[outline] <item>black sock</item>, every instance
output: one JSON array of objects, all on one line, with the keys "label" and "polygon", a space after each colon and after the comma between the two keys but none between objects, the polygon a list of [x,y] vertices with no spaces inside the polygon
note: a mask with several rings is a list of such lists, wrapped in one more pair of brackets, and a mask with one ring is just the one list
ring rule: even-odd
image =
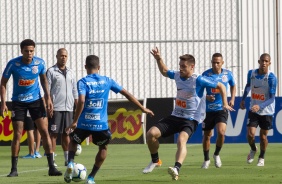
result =
[{"label": "black sock", "polygon": [[175,167],[177,170],[179,174],[180,167],[181,169],[182,164],[178,162],[175,162],[174,168]]},{"label": "black sock", "polygon": [[214,155],[219,155],[219,153],[221,149],[222,148],[216,145],[216,149],[214,153]]},{"label": "black sock", "polygon": [[68,156],[68,162],[71,162],[69,161],[74,160],[75,154],[75,152],[73,151],[69,151]]},{"label": "black sock", "polygon": [[260,150],[260,153],[259,158],[263,158],[264,159],[265,150]]},{"label": "black sock", "polygon": [[11,159],[12,165],[11,171],[17,171],[17,170],[18,156],[13,157],[12,155]]},{"label": "black sock", "polygon": [[209,157],[209,150],[205,151],[203,151],[204,155],[204,160],[206,161],[210,160]]},{"label": "black sock", "polygon": [[48,153],[50,154],[46,154],[47,159],[49,167],[50,168],[55,168],[54,164],[53,153]]},{"label": "black sock", "polygon": [[96,174],[100,168],[101,167],[96,167],[98,166],[94,165],[90,174],[88,175],[94,177],[95,177]]},{"label": "black sock", "polygon": [[157,163],[159,160],[158,152],[154,154],[151,154],[152,161],[153,163]]},{"label": "black sock", "polygon": [[256,147],[254,142],[253,144],[250,144],[251,149],[252,151],[256,151]]}]

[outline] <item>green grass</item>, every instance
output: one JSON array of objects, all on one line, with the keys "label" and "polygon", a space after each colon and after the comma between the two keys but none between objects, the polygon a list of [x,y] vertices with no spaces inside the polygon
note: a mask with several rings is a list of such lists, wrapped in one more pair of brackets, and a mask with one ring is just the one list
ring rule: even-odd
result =
[{"label": "green grass", "polygon": [[[174,165],[174,160],[176,149],[176,144],[160,144],[159,155],[163,162],[162,167],[156,168],[151,174],[143,174],[142,170],[150,162],[150,156],[146,145],[128,144],[117,144],[109,145],[108,156],[102,167],[95,177],[96,184],[137,184],[164,183],[171,182],[179,184],[185,184],[189,183],[196,184],[216,184],[220,183],[225,184],[237,184],[266,183],[277,184],[282,183],[281,170],[282,172],[281,155],[282,145],[270,143],[265,156],[265,167],[256,167],[258,153],[253,164],[246,164],[246,157],[250,147],[246,144],[225,144],[221,152],[221,159],[224,165],[220,168],[215,168],[213,164],[213,158],[211,162],[210,168],[206,170],[200,169],[203,159],[202,146],[198,144],[187,144],[188,153],[186,159],[181,168],[180,177],[178,181],[172,181],[170,177],[167,173],[167,168]],[[40,159],[19,159],[18,168],[19,176],[12,178],[6,177],[10,170],[11,165],[10,156],[10,146],[0,146],[0,159],[1,163],[0,176],[0,183],[38,183],[43,184],[64,183],[63,176],[59,177],[51,177],[47,175],[48,172],[47,161],[45,157]],[[91,170],[98,147],[91,144],[90,146],[82,146],[82,155],[75,157],[75,162],[84,164],[88,170]],[[65,172],[63,153],[59,145],[57,151],[56,163],[59,165],[58,169]],[[27,147],[22,145],[20,156],[27,154]],[[214,150],[214,145],[211,145],[210,158]],[[41,148],[41,154],[43,154],[43,148]]]}]

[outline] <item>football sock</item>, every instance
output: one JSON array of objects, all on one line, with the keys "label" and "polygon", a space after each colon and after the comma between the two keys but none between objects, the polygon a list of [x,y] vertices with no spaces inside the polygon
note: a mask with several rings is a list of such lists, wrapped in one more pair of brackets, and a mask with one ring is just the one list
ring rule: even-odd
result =
[{"label": "football sock", "polygon": [[214,155],[219,155],[219,153],[221,149],[222,148],[216,145],[216,149],[214,153]]},{"label": "football sock", "polygon": [[73,151],[69,151],[68,154],[68,162],[71,162],[69,161],[74,160],[75,154],[75,152]]},{"label": "football sock", "polygon": [[90,174],[88,175],[94,177],[95,177],[96,174],[100,168],[101,167],[97,167],[94,163],[94,165]]},{"label": "football sock", "polygon": [[203,151],[204,153],[204,160],[206,161],[210,160],[209,157],[209,150],[205,151]]},{"label": "football sock", "polygon": [[175,167],[177,170],[179,174],[180,167],[181,169],[182,164],[178,162],[175,162],[174,168]]},{"label": "football sock", "polygon": [[11,170],[13,171],[17,171],[17,170],[18,156],[14,156],[16,157],[12,156],[11,159],[12,163],[12,167]]},{"label": "football sock", "polygon": [[53,153],[48,153],[50,154],[46,154],[47,159],[49,167],[50,168],[55,168],[54,164]]},{"label": "football sock", "polygon": [[253,144],[250,144],[251,150],[256,151],[256,147],[254,142]]},{"label": "football sock", "polygon": [[68,161],[68,151],[64,151],[64,155],[65,161]]},{"label": "football sock", "polygon": [[151,154],[152,161],[153,163],[157,163],[159,160],[158,151],[157,153]]},{"label": "football sock", "polygon": [[260,150],[260,153],[259,158],[263,158],[264,160],[265,150]]}]

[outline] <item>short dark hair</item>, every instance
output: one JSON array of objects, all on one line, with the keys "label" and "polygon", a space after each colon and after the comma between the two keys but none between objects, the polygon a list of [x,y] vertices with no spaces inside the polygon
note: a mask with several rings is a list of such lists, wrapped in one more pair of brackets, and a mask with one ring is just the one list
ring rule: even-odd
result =
[{"label": "short dark hair", "polygon": [[212,56],[212,58],[216,57],[220,57],[223,58],[223,57],[221,53],[214,53]]},{"label": "short dark hair", "polygon": [[270,61],[271,60],[271,56],[267,53],[263,53],[260,57],[260,61],[263,57],[269,57]]},{"label": "short dark hair", "polygon": [[29,39],[27,39],[23,40],[20,44],[21,51],[25,46],[34,46],[35,48],[35,42],[33,40]]},{"label": "short dark hair", "polygon": [[86,67],[90,69],[96,69],[98,68],[100,64],[99,63],[99,57],[95,55],[88,55],[86,58]]},{"label": "short dark hair", "polygon": [[190,63],[195,65],[195,60],[194,56],[189,54],[186,54],[179,57],[180,60],[188,61]]}]

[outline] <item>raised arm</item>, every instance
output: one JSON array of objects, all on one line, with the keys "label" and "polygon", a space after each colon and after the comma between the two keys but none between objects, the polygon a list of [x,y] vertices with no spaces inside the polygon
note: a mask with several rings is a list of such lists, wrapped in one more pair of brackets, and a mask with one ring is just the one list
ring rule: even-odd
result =
[{"label": "raised arm", "polygon": [[168,77],[167,73],[168,69],[166,65],[164,63],[162,58],[160,54],[160,52],[157,47],[154,49],[153,48],[151,52],[150,52],[154,57],[157,62],[158,66],[160,72],[163,76]]}]

